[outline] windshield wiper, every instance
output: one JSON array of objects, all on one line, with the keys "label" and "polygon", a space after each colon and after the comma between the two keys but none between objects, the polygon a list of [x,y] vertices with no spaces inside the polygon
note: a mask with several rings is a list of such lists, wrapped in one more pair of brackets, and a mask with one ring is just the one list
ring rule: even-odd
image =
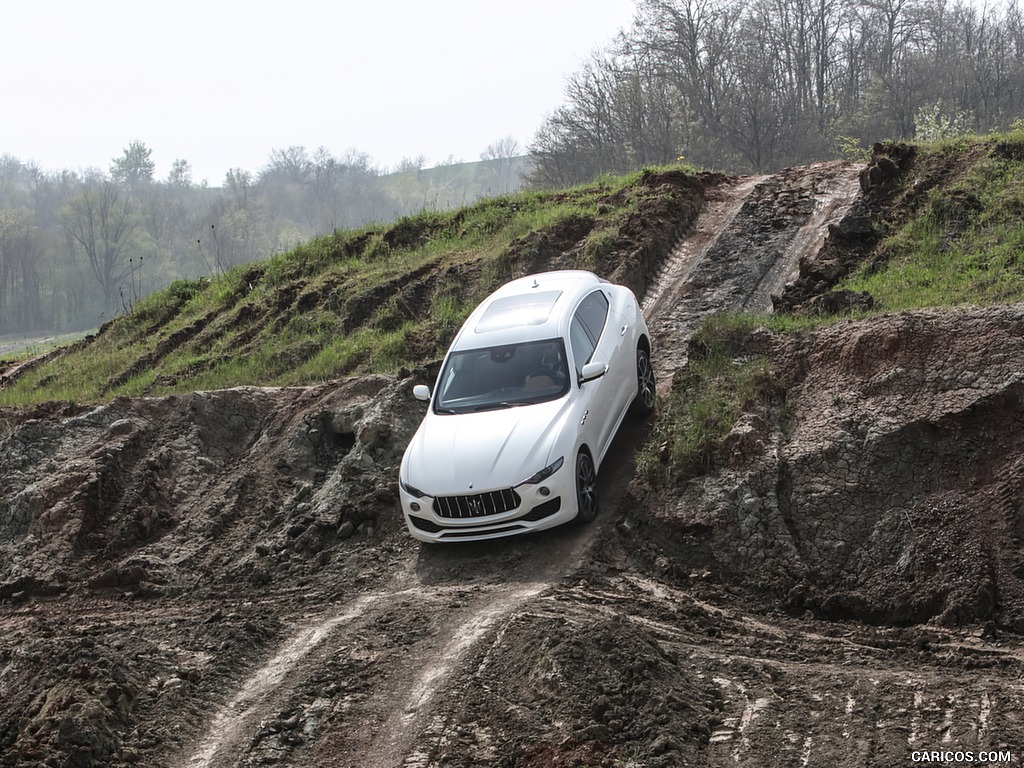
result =
[{"label": "windshield wiper", "polygon": [[474,410],[478,412],[480,411],[504,408],[517,407],[535,404],[531,401],[503,401],[498,403],[494,403],[477,406]]}]

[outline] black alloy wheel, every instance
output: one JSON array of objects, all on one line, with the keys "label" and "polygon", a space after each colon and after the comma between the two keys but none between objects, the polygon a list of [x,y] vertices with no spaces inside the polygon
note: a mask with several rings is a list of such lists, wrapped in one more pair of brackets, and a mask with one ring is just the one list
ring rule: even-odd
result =
[{"label": "black alloy wheel", "polygon": [[589,523],[594,521],[598,513],[597,474],[592,459],[586,451],[582,450],[577,454],[576,466],[577,515],[576,522]]},{"label": "black alloy wheel", "polygon": [[656,384],[654,374],[649,355],[644,348],[638,347],[636,357],[636,366],[638,386],[638,393],[631,404],[630,413],[635,416],[646,417],[655,411],[656,393]]}]

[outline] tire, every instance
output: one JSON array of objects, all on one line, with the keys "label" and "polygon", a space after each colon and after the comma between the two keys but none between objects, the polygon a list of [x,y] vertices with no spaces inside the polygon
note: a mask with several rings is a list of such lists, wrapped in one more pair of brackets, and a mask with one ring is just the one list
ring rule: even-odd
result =
[{"label": "tire", "polygon": [[638,391],[630,406],[629,411],[631,415],[639,417],[649,416],[655,410],[656,396],[656,384],[653,371],[648,352],[642,347],[638,347],[636,354],[636,367],[638,387]]},{"label": "tire", "polygon": [[590,456],[584,449],[577,454],[575,469],[577,505],[577,513],[575,521],[584,524],[593,522],[597,517],[599,505],[596,485],[597,475],[593,461]]}]

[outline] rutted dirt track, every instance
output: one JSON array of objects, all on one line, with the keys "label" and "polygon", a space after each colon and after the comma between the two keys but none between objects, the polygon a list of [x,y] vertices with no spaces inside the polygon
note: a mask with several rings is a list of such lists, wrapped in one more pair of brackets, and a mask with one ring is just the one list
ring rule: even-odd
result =
[{"label": "rutted dirt track", "polygon": [[[1022,307],[970,316],[984,350],[972,380],[935,375],[914,357],[909,328],[956,331],[957,319],[940,313],[908,321],[876,320],[854,333],[767,348],[790,373],[790,411],[767,405],[734,430],[722,474],[678,488],[649,488],[635,482],[632,457],[651,425],[626,423],[601,469],[602,510],[597,522],[510,541],[422,548],[405,535],[392,492],[398,458],[418,419],[411,385],[430,382],[424,370],[398,382],[373,376],[329,388],[245,390],[111,404],[92,411],[45,413],[12,429],[5,440],[5,572],[0,681],[4,693],[1,765],[288,766],[873,766],[909,764],[912,750],[1011,750],[1016,766],[1024,756],[1024,592],[1021,588],[1021,445],[1009,435],[985,442],[997,418],[1021,422]],[[713,185],[701,215],[643,297],[662,391],[687,356],[686,340],[709,312],[765,308],[847,212],[860,191],[854,166],[829,164]],[[914,439],[927,454],[927,480],[906,481],[906,495],[888,498],[901,485],[891,472]],[[951,534],[934,517],[943,506],[973,509],[989,498],[991,536],[977,536],[967,513],[950,512]],[[936,332],[923,357],[943,349],[947,363],[971,345],[943,347]],[[906,434],[899,409],[912,413],[921,434]],[[831,361],[824,350],[863,347]],[[851,493],[852,522],[839,492]],[[880,396],[892,413],[873,413]]]}]

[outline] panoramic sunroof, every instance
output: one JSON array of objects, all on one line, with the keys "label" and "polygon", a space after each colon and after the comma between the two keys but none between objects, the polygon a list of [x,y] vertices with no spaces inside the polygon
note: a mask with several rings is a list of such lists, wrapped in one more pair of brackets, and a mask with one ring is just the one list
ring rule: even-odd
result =
[{"label": "panoramic sunroof", "polygon": [[495,300],[484,313],[475,328],[475,332],[480,333],[501,330],[518,326],[540,325],[546,322],[554,305],[562,293],[561,291],[547,291],[507,297]]}]

